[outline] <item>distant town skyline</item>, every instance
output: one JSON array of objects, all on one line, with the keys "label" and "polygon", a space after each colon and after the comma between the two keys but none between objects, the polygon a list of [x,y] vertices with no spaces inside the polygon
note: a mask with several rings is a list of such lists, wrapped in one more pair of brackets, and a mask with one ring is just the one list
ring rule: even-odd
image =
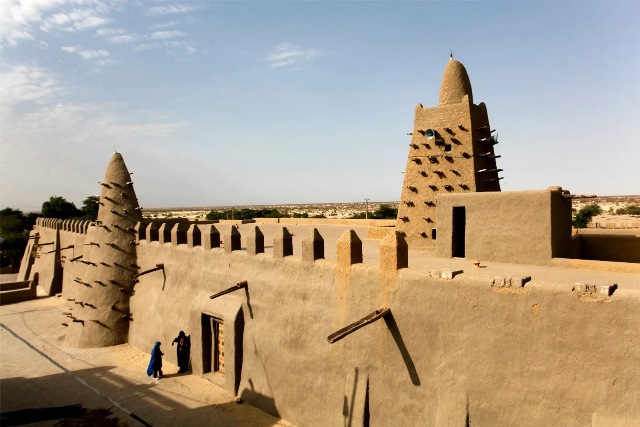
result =
[{"label": "distant town skyline", "polygon": [[640,140],[637,129],[640,118],[640,3],[631,1],[562,2],[208,1],[11,0],[0,3],[0,206],[36,211],[52,194],[81,205],[83,198],[100,191],[98,185],[113,150],[121,152],[131,172],[140,204],[145,207],[262,205],[399,200],[416,105],[437,106],[442,74],[450,53],[468,69],[475,103],[486,102],[491,125],[499,134],[498,167],[503,169],[502,191],[540,189],[557,184],[577,194],[618,195],[640,194]]}]

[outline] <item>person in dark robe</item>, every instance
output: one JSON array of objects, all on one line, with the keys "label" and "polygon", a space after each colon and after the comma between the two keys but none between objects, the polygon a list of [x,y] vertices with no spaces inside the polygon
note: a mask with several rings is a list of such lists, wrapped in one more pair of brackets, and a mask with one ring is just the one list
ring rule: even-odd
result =
[{"label": "person in dark robe", "polygon": [[177,358],[179,369],[178,373],[182,373],[187,372],[189,367],[190,357],[190,336],[185,335],[184,331],[180,331],[178,337],[175,338],[171,345],[177,344]]},{"label": "person in dark robe", "polygon": [[153,375],[154,380],[159,380],[163,376],[162,369],[162,358],[163,354],[160,348],[161,342],[157,341],[159,342],[155,342],[154,346],[151,352],[151,358],[148,367],[147,371],[147,375],[149,376]]}]

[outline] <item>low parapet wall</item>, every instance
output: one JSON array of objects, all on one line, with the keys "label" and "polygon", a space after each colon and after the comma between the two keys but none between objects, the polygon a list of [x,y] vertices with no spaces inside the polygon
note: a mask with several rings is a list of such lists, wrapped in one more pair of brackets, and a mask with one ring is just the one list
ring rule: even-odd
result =
[{"label": "low parapet wall", "polygon": [[4,283],[0,284],[0,305],[4,305],[34,299],[37,297],[37,275],[36,279],[28,281]]},{"label": "low parapet wall", "polygon": [[640,263],[640,230],[612,230],[580,229],[573,236],[574,243],[577,240],[578,252],[575,256],[581,259],[633,263]]},{"label": "low parapet wall", "polygon": [[344,219],[322,218],[258,218],[253,220],[257,224],[272,224],[295,225],[350,225],[355,227],[358,226],[383,227],[395,227],[396,223],[396,219]]},{"label": "low parapet wall", "polygon": [[[322,237],[313,229],[302,242],[302,257],[292,257],[289,238],[284,230],[273,240],[273,254],[265,254],[259,228],[251,230],[246,250],[240,249],[238,229],[227,229],[222,249],[215,226],[191,226],[187,231],[177,225],[168,232],[169,240],[138,239],[138,264],[142,271],[161,263],[164,269],[140,277],[131,300],[130,343],[147,352],[155,340],[169,343],[181,329],[192,336],[192,361],[194,374],[202,374],[205,368],[203,340],[205,320],[219,319],[226,330],[224,383],[228,391],[265,410],[302,425],[362,425],[366,407],[369,425],[458,425],[579,426],[592,425],[592,420],[609,420],[614,425],[637,425],[640,421],[640,379],[636,368],[640,362],[640,293],[606,284],[548,285],[521,277],[506,277],[487,280],[468,278],[463,272],[407,269],[408,248],[401,235],[392,232],[380,243],[380,261],[377,265],[362,264],[361,241],[349,230],[338,240],[337,261],[325,261]],[[326,336],[382,307],[390,308],[390,315],[331,345]],[[247,287],[212,300],[210,296],[246,280]],[[175,354],[165,350],[169,359],[175,362]]]},{"label": "low parapet wall", "polygon": [[63,220],[48,218],[38,218],[30,235],[28,243],[24,253],[18,277],[19,280],[32,280],[35,274],[39,275],[38,285],[46,294],[51,295],[61,292],[63,284],[62,272],[68,260],[74,259],[83,255],[85,249],[86,235],[91,221],[73,220]]}]

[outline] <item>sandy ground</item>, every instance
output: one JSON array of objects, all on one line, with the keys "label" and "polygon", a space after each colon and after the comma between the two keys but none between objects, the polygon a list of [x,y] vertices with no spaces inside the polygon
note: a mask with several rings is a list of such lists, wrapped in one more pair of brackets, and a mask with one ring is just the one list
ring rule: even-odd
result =
[{"label": "sandy ground", "polygon": [[[177,367],[164,361],[165,377],[157,382],[145,376],[149,355],[128,345],[94,349],[78,349],[66,347],[63,341],[65,329],[58,321],[65,306],[61,298],[50,297],[0,307],[0,409],[2,426],[30,424],[40,426],[137,426],[142,425],[165,426],[200,426],[204,425],[227,426],[292,426],[288,422],[273,417],[245,403],[239,404],[222,389],[196,375],[176,374]],[[175,350],[170,346],[164,346],[164,352]]]}]

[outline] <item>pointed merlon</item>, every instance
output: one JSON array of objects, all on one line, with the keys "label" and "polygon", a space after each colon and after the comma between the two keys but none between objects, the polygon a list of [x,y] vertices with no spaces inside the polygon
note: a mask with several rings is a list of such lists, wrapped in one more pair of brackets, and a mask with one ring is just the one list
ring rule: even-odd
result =
[{"label": "pointed merlon", "polygon": [[254,256],[260,253],[264,253],[264,235],[258,226],[252,226],[249,231],[247,238],[247,254],[253,256]]},{"label": "pointed merlon", "polygon": [[354,230],[346,230],[342,235],[337,242],[337,263],[339,268],[350,270],[352,264],[363,263],[362,241],[357,235]]},{"label": "pointed merlon", "polygon": [[282,258],[293,255],[293,251],[292,236],[286,227],[282,227],[282,228],[276,231],[273,242],[273,258]]},{"label": "pointed merlon", "polygon": [[399,269],[408,267],[408,246],[404,236],[397,231],[388,233],[386,237],[380,242],[380,270],[387,273],[394,273]]},{"label": "pointed merlon", "polygon": [[197,226],[200,228],[202,241],[202,246],[205,251],[208,251],[214,248],[220,248],[220,233],[214,225],[210,224],[203,224]]},{"label": "pointed merlon", "polygon": [[229,230],[225,233],[224,242],[225,242],[224,249],[224,253],[230,253],[233,251],[237,251],[241,249],[241,237],[240,233],[237,228],[237,227],[232,225]]},{"label": "pointed merlon", "polygon": [[302,260],[312,262],[318,259],[324,259],[324,240],[316,228],[311,228],[309,232],[305,237],[302,242]]}]

